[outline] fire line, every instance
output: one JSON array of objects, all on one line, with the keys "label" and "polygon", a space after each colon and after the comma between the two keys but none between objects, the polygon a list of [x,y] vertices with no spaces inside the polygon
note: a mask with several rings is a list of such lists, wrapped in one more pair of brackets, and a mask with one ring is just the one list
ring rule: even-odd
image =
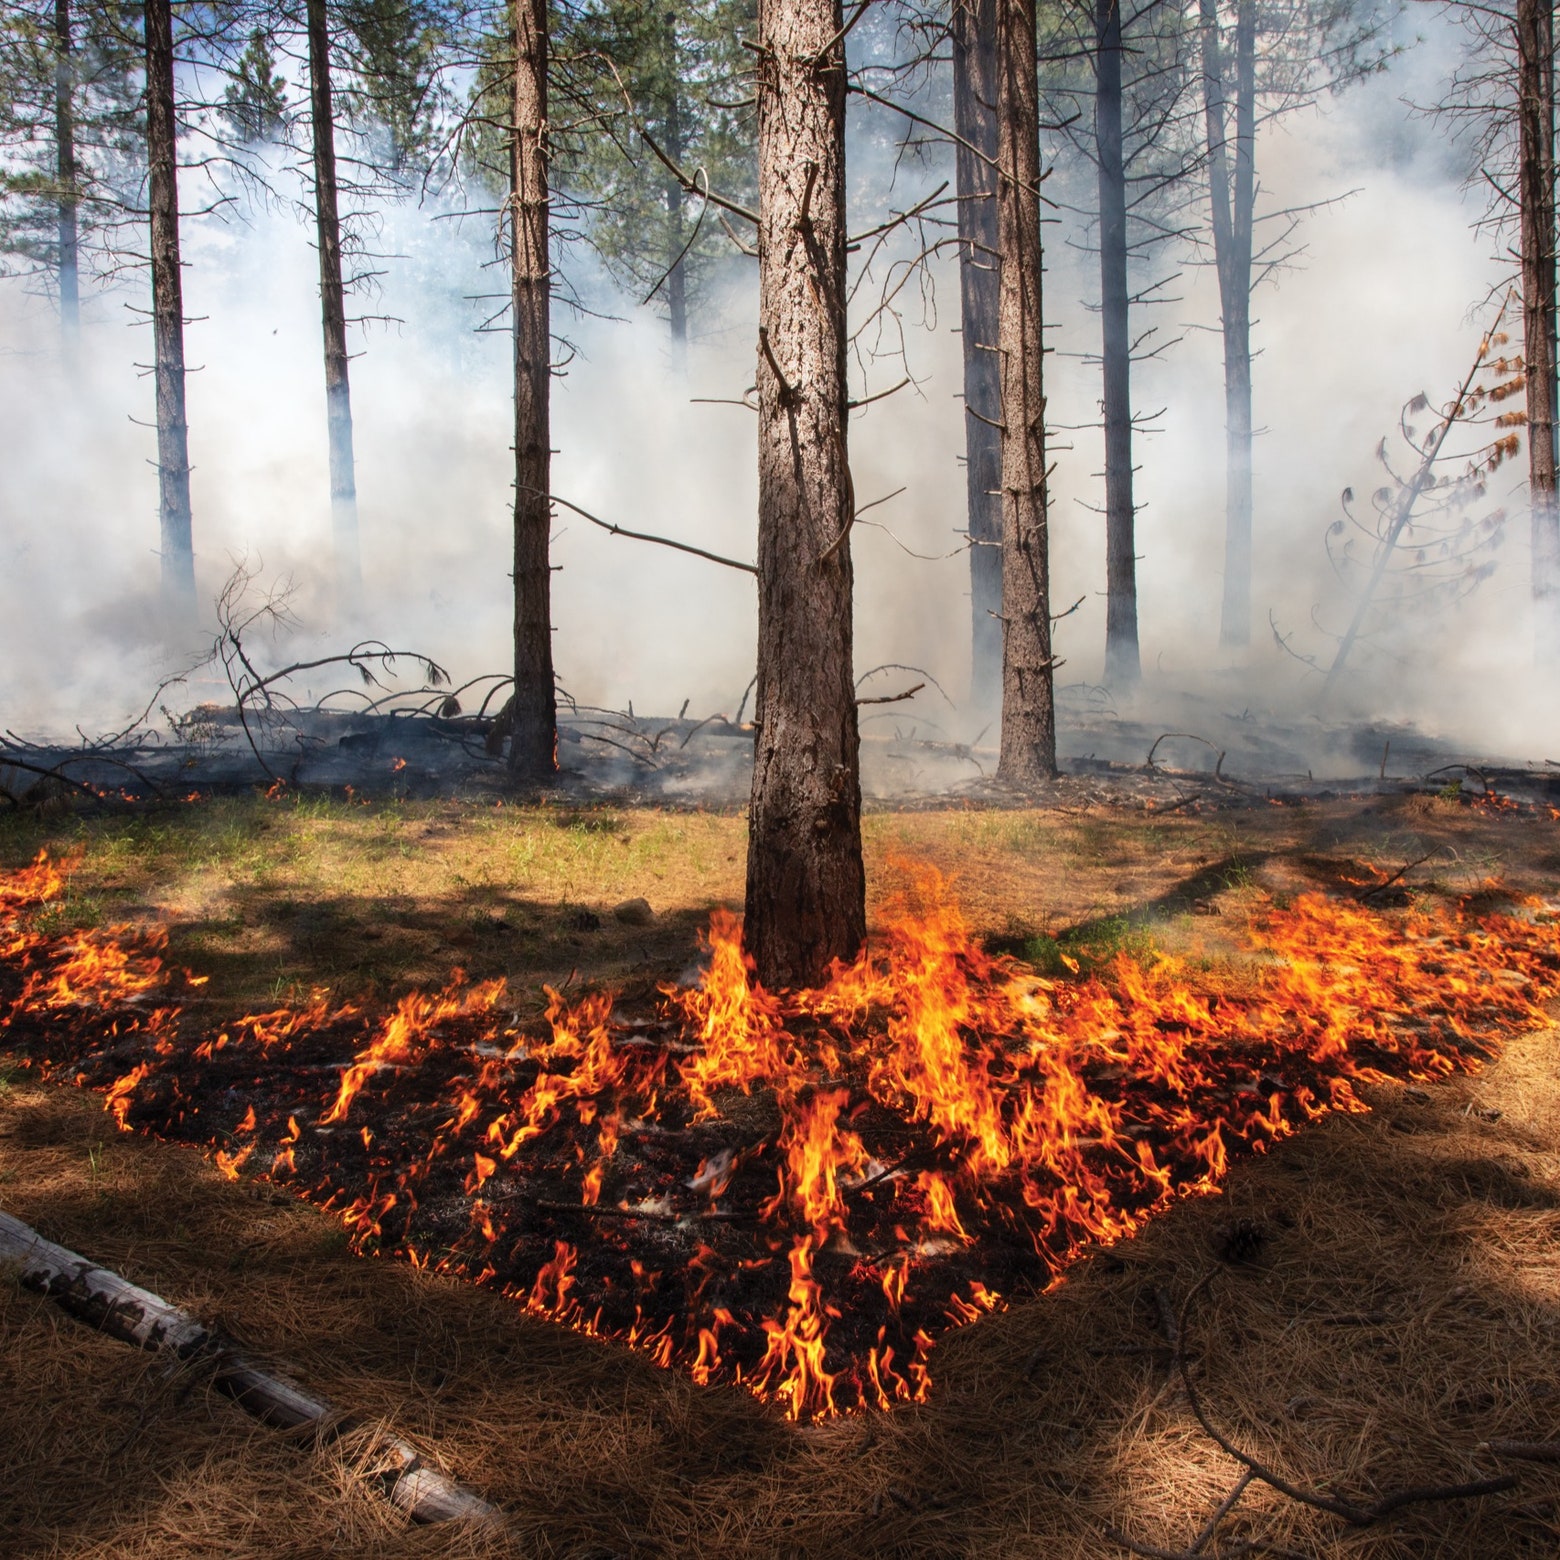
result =
[{"label": "fire line", "polygon": [[1489,1059],[1502,1036],[1546,1021],[1540,1003],[1560,992],[1560,928],[1544,917],[1468,914],[1454,907],[1391,913],[1316,894],[1264,908],[1250,929],[1246,964],[1210,974],[1168,957],[1118,957],[1099,973],[1060,981],[981,949],[935,875],[927,871],[868,951],[819,989],[771,993],[754,984],[734,915],[716,911],[707,934],[707,971],[696,989],[666,987],[652,1017],[626,1017],[605,992],[570,1001],[552,992],[540,1023],[520,1022],[502,980],[410,993],[382,1014],[317,998],[197,1034],[178,1002],[195,978],[166,965],[161,938],[123,928],[54,937],[35,928],[36,912],[63,891],[64,868],[45,857],[0,877],[0,1004],[9,1048],[52,1075],[100,1090],[119,1127],[205,1147],[224,1174],[268,1176],[342,1219],[357,1250],[392,1255],[499,1288],[534,1314],[637,1349],[703,1383],[736,1383],[799,1421],[926,1398],[937,1337],[1057,1280],[1084,1249],[1122,1239],[1178,1198],[1216,1192],[1233,1155],[1260,1152],[1330,1111],[1365,1111],[1357,1084],[1440,1079]]}]

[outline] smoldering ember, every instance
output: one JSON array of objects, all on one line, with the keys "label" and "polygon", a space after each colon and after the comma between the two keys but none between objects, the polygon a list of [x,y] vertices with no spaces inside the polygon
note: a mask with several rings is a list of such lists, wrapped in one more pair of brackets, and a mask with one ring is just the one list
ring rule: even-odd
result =
[{"label": "smoldering ember", "polygon": [[10,431],[0,493],[0,1552],[3,1556],[1110,1556],[1549,1556],[1560,1542],[1560,746],[1554,13],[1541,3],[959,0],[564,0],[307,0],[295,7],[17,0],[0,7],[0,384]]}]

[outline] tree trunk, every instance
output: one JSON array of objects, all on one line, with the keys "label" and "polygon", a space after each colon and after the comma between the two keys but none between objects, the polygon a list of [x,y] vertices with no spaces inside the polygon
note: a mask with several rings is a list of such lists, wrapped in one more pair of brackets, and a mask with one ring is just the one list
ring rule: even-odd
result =
[{"label": "tree trunk", "polygon": [[1112,688],[1130,690],[1140,681],[1135,547],[1126,182],[1122,122],[1122,23],[1118,0],[1097,0],[1095,125],[1099,199],[1106,518],[1107,612],[1104,679]]},{"label": "tree trunk", "polygon": [[994,166],[997,154],[996,0],[955,0],[951,28],[955,130],[961,141],[956,150],[967,493],[967,531],[970,549],[972,628],[971,700],[978,709],[997,710],[1001,700],[1002,638],[1001,374],[997,345],[999,311],[998,222]]},{"label": "tree trunk", "polygon": [[845,153],[845,85],[841,0],[760,0],[757,69],[760,312],[757,732],[751,803],[744,936],[761,980],[770,987],[816,984],[833,960],[853,958],[865,936],[865,885],[861,843],[858,722],[853,679],[852,568],[849,533],[855,505],[847,457]]},{"label": "tree trunk", "polygon": [[145,0],[146,112],[149,173],[150,257],[152,275],[162,583],[165,608],[174,627],[187,627],[196,613],[190,494],[176,149],[175,82],[171,0]]},{"label": "tree trunk", "polygon": [[67,349],[74,348],[79,331],[79,250],[77,172],[76,164],[72,25],[69,0],[55,0],[55,108],[56,176],[58,188],[57,255],[60,318]]},{"label": "tree trunk", "polygon": [[1556,238],[1554,150],[1553,31],[1551,0],[1518,0],[1515,22],[1518,64],[1519,182],[1525,368],[1526,372],[1532,559],[1536,665],[1551,672],[1560,656],[1560,511],[1556,491],[1555,340],[1556,318]]},{"label": "tree trunk", "polygon": [[1042,274],[1039,180],[1037,56],[1035,0],[997,0],[999,163],[997,186],[1000,274],[998,341],[1001,377],[1003,555],[1003,698],[998,778],[1018,787],[1034,787],[1055,775],[1056,751],[1048,569],[1047,469],[1044,432]]},{"label": "tree trunk", "polygon": [[1239,0],[1236,18],[1234,159],[1232,170],[1229,143],[1229,117],[1216,0],[1200,0],[1205,111],[1214,248],[1220,295],[1226,395],[1226,550],[1220,633],[1221,648],[1242,649],[1250,644],[1253,503],[1252,486],[1252,385],[1250,325],[1254,207],[1255,59],[1255,0]]},{"label": "tree trunk", "polygon": [[[676,178],[669,178],[665,187],[667,215],[667,271],[666,284],[670,329],[675,349],[680,353],[685,346],[687,336],[685,256],[683,252],[687,239],[684,229],[684,190]],[[685,149],[682,116],[682,84],[679,72],[679,56],[675,13],[668,11],[666,18],[666,74],[668,97],[665,130],[668,157],[680,168]]]},{"label": "tree trunk", "polygon": [[547,120],[548,0],[514,0],[516,55],[513,104],[511,222],[515,418],[514,615],[515,678],[509,764],[517,779],[549,781],[556,773],[556,704],[551,639],[550,578],[550,267]]},{"label": "tree trunk", "polygon": [[332,532],[335,552],[338,605],[355,608],[360,599],[361,581],[352,420],[342,264],[329,36],[325,0],[306,0],[311,87],[311,121],[326,390]]}]

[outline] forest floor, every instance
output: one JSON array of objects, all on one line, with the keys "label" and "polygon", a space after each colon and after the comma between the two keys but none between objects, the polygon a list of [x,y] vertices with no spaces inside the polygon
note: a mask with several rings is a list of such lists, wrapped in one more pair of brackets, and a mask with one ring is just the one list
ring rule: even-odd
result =
[{"label": "forest floor", "polygon": [[[9,1284],[0,1287],[0,1552],[13,1557],[395,1555],[1100,1557],[1126,1554],[1112,1527],[1151,1547],[1185,1548],[1241,1471],[1201,1430],[1171,1363],[1163,1298],[1179,1305],[1216,1268],[1185,1318],[1209,1412],[1239,1443],[1298,1483],[1346,1497],[1517,1470],[1517,1488],[1478,1500],[1408,1507],[1362,1530],[1254,1484],[1206,1552],[1388,1557],[1553,1554],[1560,1543],[1560,1467],[1495,1462],[1479,1443],[1560,1436],[1560,1053],[1547,1030],[1516,1039],[1482,1072],[1424,1088],[1369,1086],[1369,1115],[1334,1115],[1231,1171],[1220,1196],[1183,1201],[1135,1237],[1086,1256],[1051,1293],[1024,1298],[939,1342],[929,1403],[799,1428],[736,1388],[702,1388],[625,1350],[530,1317],[497,1295],[400,1264],[351,1256],[340,1223],[258,1179],[226,1180],[199,1151],[117,1131],[95,1095],[5,1064],[0,1032],[0,1208],[194,1312],[370,1423],[382,1419],[511,1516],[504,1535],[412,1528],[352,1473],[367,1431],[323,1447],[258,1427],[225,1401]],[[605,984],[642,1001],[692,963],[711,908],[741,903],[745,822],[738,812],[457,801],[350,802],[231,797],[92,818],[8,816],[0,827],[0,868],[21,866],[43,848],[74,859],[66,894],[47,911],[56,930],[129,922],[166,928],[168,960],[209,978],[201,999],[224,1016],[328,987],[336,998],[383,1000],[466,973],[508,978],[518,1006],[540,1008],[543,986]],[[1140,806],[874,811],[865,823],[874,919],[917,862],[940,867],[979,937],[1056,972],[1127,950],[1227,959],[1262,906],[1309,889],[1343,892],[1417,862],[1382,898],[1465,902],[1520,894],[1560,901],[1560,823],[1545,809],[1506,810],[1456,791],[1152,814]],[[1261,1233],[1248,1262],[1217,1261],[1240,1220]]]}]

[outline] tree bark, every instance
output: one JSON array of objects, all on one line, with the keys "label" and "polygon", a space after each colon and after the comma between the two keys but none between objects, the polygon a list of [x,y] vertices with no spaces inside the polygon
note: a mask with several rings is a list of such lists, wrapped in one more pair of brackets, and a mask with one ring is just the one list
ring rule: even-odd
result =
[{"label": "tree bark", "polygon": [[[675,348],[680,352],[685,347],[687,335],[685,245],[687,240],[684,228],[684,190],[676,178],[669,178],[665,188],[667,215],[667,272],[666,284],[670,331]],[[680,168],[685,149],[682,116],[682,85],[679,73],[679,56],[675,12],[668,11],[665,19],[666,73],[668,96],[665,129],[668,157]]]},{"label": "tree bark", "polygon": [[1100,221],[1103,406],[1105,457],[1107,607],[1104,681],[1113,688],[1131,690],[1140,680],[1135,547],[1126,181],[1122,121],[1122,21],[1118,0],[1097,0],[1095,125]]},{"label": "tree bark", "polygon": [[74,348],[79,332],[79,241],[72,26],[70,0],[55,0],[55,116],[56,178],[59,192],[57,222],[57,262],[60,318],[67,349]]},{"label": "tree bark", "polygon": [[1001,379],[1003,551],[1003,698],[998,778],[1025,788],[1042,783],[1057,773],[1048,568],[1048,492],[1044,425],[1042,275],[1039,180],[1037,53],[1035,0],[997,0],[999,163],[997,183],[1000,277],[998,341]]},{"label": "tree bark", "polygon": [[[352,1427],[353,1420],[279,1375],[257,1367],[233,1352],[224,1339],[187,1312],[68,1249],[48,1241],[17,1218],[0,1211],[0,1271],[14,1271],[20,1286],[46,1297],[94,1329],[139,1348],[166,1353],[179,1362],[205,1365],[213,1385],[255,1418],[281,1429],[311,1428],[328,1439]],[[435,1522],[458,1519],[498,1522],[500,1511],[426,1465],[413,1446],[388,1433],[380,1444],[388,1465],[375,1479],[388,1498],[417,1522]]]},{"label": "tree bark", "polygon": [[329,35],[325,0],[306,0],[311,89],[311,124],[315,190],[315,210],[320,274],[332,529],[339,606],[355,607],[360,600],[361,578],[351,405],[341,246]]},{"label": "tree bark", "polygon": [[1243,649],[1250,644],[1253,508],[1252,473],[1252,382],[1250,332],[1254,206],[1255,62],[1256,0],[1238,0],[1235,30],[1235,84],[1233,169],[1229,143],[1229,115],[1216,0],[1200,0],[1205,113],[1215,260],[1220,292],[1226,404],[1226,549],[1220,632],[1220,648]]},{"label": "tree bark", "polygon": [[511,223],[515,439],[514,569],[514,687],[509,765],[517,780],[548,781],[556,774],[556,700],[551,641],[550,570],[550,237],[547,127],[548,0],[513,0],[516,55],[513,101]]},{"label": "tree bark", "polygon": [[1518,0],[1515,21],[1518,67],[1519,189],[1524,332],[1536,665],[1549,672],[1560,655],[1560,510],[1556,489],[1556,230],[1554,141],[1555,127],[1552,0]]},{"label": "tree bark", "polygon": [[858,721],[853,678],[852,567],[849,532],[855,507],[847,455],[845,152],[846,85],[840,0],[760,0],[757,66],[760,314],[757,736],[751,801],[744,937],[761,981],[772,987],[819,983],[832,960],[853,958],[865,936],[865,885],[861,843]]},{"label": "tree bark", "polygon": [[187,627],[196,612],[189,473],[176,147],[175,82],[171,0],[145,0],[146,108],[149,177],[150,259],[152,275],[162,583],[165,609],[174,627]]},{"label": "tree bark", "polygon": [[971,701],[977,708],[996,711],[1001,700],[1002,644],[1001,373],[997,346],[999,311],[998,220],[994,166],[997,154],[996,0],[954,0],[951,29],[956,151],[967,494],[967,531],[970,549],[972,628]]}]

